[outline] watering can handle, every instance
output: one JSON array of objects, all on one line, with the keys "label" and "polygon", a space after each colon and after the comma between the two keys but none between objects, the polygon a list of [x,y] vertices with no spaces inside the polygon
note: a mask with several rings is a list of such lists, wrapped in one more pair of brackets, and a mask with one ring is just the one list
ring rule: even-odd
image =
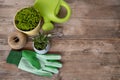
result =
[{"label": "watering can handle", "polygon": [[69,6],[66,2],[62,0],[61,5],[61,6],[65,7],[67,11],[67,15],[63,18],[60,18],[55,15],[53,16],[52,21],[60,23],[67,21],[70,17],[71,15],[71,10]]}]

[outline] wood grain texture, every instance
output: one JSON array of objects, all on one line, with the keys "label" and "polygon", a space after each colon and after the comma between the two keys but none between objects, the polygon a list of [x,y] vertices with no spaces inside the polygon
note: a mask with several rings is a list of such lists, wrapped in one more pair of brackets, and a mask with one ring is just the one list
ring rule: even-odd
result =
[{"label": "wood grain texture", "polygon": [[[54,36],[51,40],[51,47],[49,53],[56,53],[62,55],[62,60],[63,66],[60,70],[59,74],[54,75],[52,78],[49,78],[37,76],[18,69],[16,66],[9,64],[6,63],[6,59],[11,49],[7,42],[7,38],[10,32],[11,33],[16,30],[15,29],[13,24],[13,20],[16,13],[19,9],[33,5],[34,0],[0,0],[0,80],[120,80],[120,0],[65,0],[70,6],[72,10],[72,14],[70,20],[64,23],[60,24],[55,23],[55,29],[51,32]],[[32,46],[32,42],[31,38],[29,38],[27,43],[23,49],[28,49],[33,50]],[[60,16],[64,16],[66,12],[63,8],[60,12]]]}]

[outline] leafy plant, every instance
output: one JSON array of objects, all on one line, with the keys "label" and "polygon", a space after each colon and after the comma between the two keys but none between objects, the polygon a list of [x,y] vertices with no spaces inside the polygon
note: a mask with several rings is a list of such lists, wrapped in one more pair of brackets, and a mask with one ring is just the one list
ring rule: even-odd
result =
[{"label": "leafy plant", "polygon": [[39,33],[39,35],[35,37],[34,36],[33,42],[34,40],[34,45],[36,49],[41,50],[45,49],[48,43],[49,43],[49,39],[48,39],[47,35]]},{"label": "leafy plant", "polygon": [[21,10],[16,14],[15,19],[15,23],[18,29],[19,28],[21,30],[25,31],[29,31],[34,29],[38,24],[40,20],[40,16],[38,12],[32,7],[28,7],[30,8],[25,8]]}]

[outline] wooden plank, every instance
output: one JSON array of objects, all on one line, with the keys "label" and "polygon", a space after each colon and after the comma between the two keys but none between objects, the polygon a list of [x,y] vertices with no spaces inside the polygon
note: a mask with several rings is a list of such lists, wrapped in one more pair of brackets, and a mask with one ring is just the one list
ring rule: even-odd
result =
[{"label": "wooden plank", "polygon": [[17,30],[15,29],[14,24],[13,26],[11,22],[11,24],[7,23],[9,24],[0,24],[0,36],[5,36],[6,34],[6,40],[8,36],[8,35],[13,32]]},{"label": "wooden plank", "polygon": [[6,17],[0,16],[0,23],[1,23],[0,27],[4,25],[4,24],[7,25],[5,24],[10,25],[11,25],[11,24],[13,21],[13,17]]},{"label": "wooden plank", "polygon": [[[52,51],[57,51],[61,52],[63,59],[62,57],[63,64],[63,68],[59,71],[61,71],[60,74],[62,80],[70,79],[68,80],[77,79],[82,79],[89,80],[87,79],[93,80],[97,79],[106,80],[106,79],[110,80],[109,77],[112,77],[112,75],[117,76],[115,75],[120,74],[118,65],[119,66],[120,66],[119,62],[119,58],[120,58],[118,55],[120,55],[119,52],[120,49],[114,47],[120,47],[118,46],[119,40],[91,40],[91,41],[89,40],[53,40],[53,41],[55,44],[52,44]],[[8,77],[4,78],[4,76],[0,76],[2,78],[6,79],[7,80],[8,78],[13,79],[17,77],[11,77],[14,76],[9,73],[5,71],[11,71],[8,68],[8,64],[2,63],[1,64],[1,70],[4,72],[1,72],[1,75],[6,74],[6,76]],[[33,75],[22,71],[18,71],[19,73],[19,77],[21,78],[21,76],[20,74],[23,74],[27,76],[31,76]],[[5,59],[5,58],[8,54],[7,51],[5,52],[1,52],[7,54],[5,55],[1,54],[1,61]],[[100,52],[97,53],[96,50],[97,48],[99,51],[99,47],[101,49]],[[62,47],[59,45],[63,45],[63,43],[65,47],[61,46],[64,48],[60,49]],[[24,77],[23,79],[29,79],[28,77]],[[13,67],[13,69],[17,69],[14,72],[18,69]],[[18,75],[14,73],[13,73],[11,74]],[[81,46],[79,47],[77,49],[77,46]],[[77,51],[82,51],[80,52],[75,52]],[[117,67],[117,71],[115,68]],[[38,77],[35,79],[39,79]],[[57,42],[55,43],[54,41],[55,41]],[[117,79],[116,76],[115,78]],[[72,51],[71,49],[72,47]],[[103,53],[104,51],[104,55]],[[79,65],[79,69],[78,67]],[[61,50],[58,50],[59,49]],[[114,53],[115,52],[117,53]],[[68,77],[70,78],[67,78]]]},{"label": "wooden plank", "polygon": [[[59,25],[60,24],[55,25],[55,30],[51,32],[51,33],[55,35],[55,37],[69,37],[69,36],[74,39],[74,38],[81,39],[98,39],[103,38],[101,39],[112,38],[118,38],[120,37],[119,32],[120,34],[120,29],[119,24],[120,26],[119,20],[100,20],[82,19],[84,20],[73,18],[75,19],[71,19],[68,23],[66,23]],[[13,23],[13,21],[11,18],[10,21],[8,17],[8,19],[6,18],[2,18],[1,20],[0,29],[0,33],[3,34],[7,34],[15,30]],[[62,27],[59,27],[60,26]]]},{"label": "wooden plank", "polygon": [[[100,6],[107,5],[119,5],[119,3],[120,5],[119,0],[96,0],[98,1],[94,0],[89,0],[91,1],[87,0],[64,0],[68,3],[71,4],[75,4],[81,2],[81,4],[79,5],[85,4],[83,3],[94,5]],[[15,5],[16,3],[23,4],[33,4],[34,0],[24,0],[26,1],[22,0],[18,1],[14,0],[0,0],[1,3],[5,5],[7,4],[8,5]]]},{"label": "wooden plank", "polygon": [[[71,19],[67,22],[63,24],[57,24],[54,26],[62,26],[62,31],[58,34],[57,31],[53,34],[57,34],[60,36],[69,37],[69,36],[75,38],[118,38],[120,37],[119,32],[120,34],[120,30],[119,26],[120,24],[119,15],[119,5],[117,4],[117,0],[113,1],[109,1],[107,0],[104,2],[109,2],[104,4],[110,4],[102,7],[101,5],[94,5],[97,4],[102,4],[101,1],[95,2],[97,1],[91,0],[93,1],[79,1],[75,0],[75,2],[70,3],[72,7],[73,12],[72,15]],[[1,22],[0,26],[2,29],[2,26],[6,26],[7,28],[3,28],[6,30],[8,28],[7,26],[13,26],[13,19],[15,15],[16,11],[22,7],[23,7],[23,3],[26,3],[24,2],[20,2],[21,5],[19,6],[12,6],[12,4],[3,4],[4,6],[0,8],[1,14],[0,12],[1,19],[0,17],[0,22]],[[78,5],[78,3],[82,4],[83,5]],[[116,6],[110,6],[108,5],[113,5],[112,4]],[[77,10],[80,8],[81,11]],[[14,0],[12,0],[13,2],[14,3],[15,3]],[[31,2],[32,3],[27,3],[29,4],[33,3]],[[5,3],[7,3],[6,1]],[[89,6],[88,5],[89,2]],[[88,7],[86,7],[87,5]],[[76,6],[77,5],[79,6]],[[10,6],[12,7],[9,7]],[[86,11],[87,10],[89,11]]]},{"label": "wooden plank", "polygon": [[[119,74],[120,74],[119,68],[120,66],[119,63],[114,65],[102,65],[99,63],[94,63],[94,60],[92,64],[92,62],[87,62],[89,63],[84,62],[85,58],[84,60],[83,56],[78,56],[77,54],[76,58],[80,57],[78,58],[84,61],[82,62],[78,62],[73,59],[75,57],[73,56],[74,54],[73,52],[73,55],[71,55],[68,53],[69,54],[65,53],[61,53],[64,54],[63,56],[63,58],[65,54],[67,56],[71,56],[71,61],[67,61],[63,60],[63,67],[60,71],[60,75],[62,79],[63,80],[68,78],[66,77],[70,77],[68,79],[72,80],[73,79],[77,78],[78,79],[84,79],[89,80],[87,79],[91,76],[90,80],[91,79],[92,80],[100,78],[101,80],[105,80],[106,79],[112,75],[115,73],[116,75]],[[34,76],[26,72],[21,71],[17,71],[19,70],[14,66],[9,65],[4,63],[3,62],[0,66],[1,71],[3,71],[2,74],[5,74],[8,76],[5,78],[4,77],[3,75],[2,77],[0,75],[1,79],[3,77],[5,79],[7,80],[9,78],[7,78],[9,75],[10,80],[11,79],[17,78],[15,77],[13,78],[12,76],[16,76],[19,75],[15,73],[19,73],[20,78],[22,75],[23,74],[27,76],[22,79],[30,79],[27,77],[28,75],[31,76],[29,75]],[[111,57],[114,56],[112,57],[114,58],[110,58],[109,62],[110,61],[112,61],[112,60],[117,58],[114,57],[115,55],[116,54],[112,54]],[[86,59],[90,60],[91,58],[87,56],[86,54],[81,54],[85,56],[86,55],[86,58]],[[12,72],[12,75],[8,73],[11,72]],[[108,56],[104,56],[104,58],[106,57]],[[98,57],[96,60],[99,59]],[[100,61],[104,62],[103,60]],[[119,67],[118,66],[115,65],[119,65]],[[92,55],[94,54],[89,54]],[[9,68],[7,67],[10,66]],[[5,51],[4,53],[6,53]],[[105,79],[103,79],[104,77]],[[82,77],[83,76],[85,77]]]},{"label": "wooden plank", "polygon": [[119,5],[107,6],[94,6],[85,4],[83,5],[78,5],[79,1],[77,4],[76,2],[77,7],[76,5],[73,9],[72,7],[72,17],[84,19],[120,19],[120,14],[119,16],[120,10],[119,11],[120,6]]},{"label": "wooden plank", "polygon": [[[80,19],[120,19],[120,15],[119,14],[120,13],[120,10],[119,10],[120,6],[119,5],[115,5],[115,6],[104,6],[103,8],[102,6],[92,6],[92,5],[88,6],[87,4],[84,4],[84,5],[80,5],[80,2],[76,3],[76,5],[73,5],[73,8],[71,8],[72,9],[72,15],[71,18],[80,18]],[[1,12],[2,15],[6,16],[5,15],[8,16],[8,15],[13,15],[8,13],[13,13],[16,12],[16,10],[20,9],[21,8],[27,7],[31,5],[20,5],[20,6],[11,6],[11,7],[8,6],[7,8],[7,5],[0,8]],[[2,14],[2,12],[4,12],[4,14]],[[76,5],[78,5],[77,7]],[[78,3],[79,3],[79,6]],[[7,12],[9,12],[7,13]],[[2,9],[3,9],[3,10]],[[61,14],[62,14],[62,13]]]},{"label": "wooden plank", "polygon": [[120,3],[119,0],[96,0],[98,1],[94,0],[89,0],[91,1],[87,0],[76,0],[72,1],[72,0],[69,1],[67,0],[69,4],[72,9],[72,17],[79,18],[83,18],[81,19],[85,18],[89,19],[87,18],[92,19],[112,19],[110,18],[115,19],[117,18],[118,20],[120,17],[119,15],[120,11],[119,9],[120,5],[119,7]]},{"label": "wooden plank", "polygon": [[0,64],[5,62],[6,59],[9,53],[9,50],[5,51],[6,50],[0,50]]},{"label": "wooden plank", "polygon": [[[68,3],[73,5],[70,6],[76,5],[75,4],[80,5],[84,5],[84,4],[96,6],[106,6],[115,5],[119,5],[120,3],[119,4],[120,1],[118,0],[64,0]],[[80,3],[81,4],[79,4],[79,3]]]},{"label": "wooden plank", "polygon": [[[70,66],[69,67],[70,69],[69,70],[73,72],[65,72],[68,71],[66,67],[66,69],[61,69],[61,74],[60,72],[61,80],[66,80],[67,79],[72,80],[76,79],[74,80],[80,80],[82,79],[87,80],[112,80],[110,79],[115,80],[119,80],[120,78],[120,67],[118,68],[113,68],[109,66],[106,66],[102,67],[101,65],[101,67],[97,65],[96,67],[95,64],[89,64],[85,63],[87,64],[82,63],[83,65],[84,64],[83,66],[80,65],[81,63],[78,63],[74,64],[75,62],[73,64],[73,65],[71,64],[73,63],[70,63],[72,66]],[[67,61],[66,64],[68,63]],[[89,68],[86,68],[87,67]],[[92,69],[89,69],[90,68]],[[90,71],[91,70],[93,71]]]},{"label": "wooden plank", "polygon": [[[110,18],[115,19],[117,18],[118,19],[120,18],[119,14],[120,12],[119,7],[120,7],[118,2],[116,0],[114,5],[114,1],[109,1],[108,4],[113,4],[111,5],[105,5],[103,4],[105,6],[98,5],[93,5],[98,3],[94,3],[95,2],[97,1],[90,1],[93,2],[93,3],[90,3],[88,4],[89,1],[81,1],[75,0],[75,2],[71,3],[70,4],[72,11],[72,17],[84,19],[83,18],[95,19],[93,18],[97,19],[95,18],[100,19],[98,18],[103,19],[112,19]],[[10,6],[10,5],[17,9],[19,6],[19,8],[22,7],[20,8],[24,7],[31,6],[33,1],[32,0],[30,1],[23,1],[21,0],[17,2],[13,0],[12,1],[13,3],[11,4],[7,2],[10,2],[6,0],[7,1],[5,2],[9,4],[2,4],[5,6],[3,7],[1,7],[5,10],[9,12],[9,11],[11,11],[4,7],[6,6],[4,5],[8,6],[6,5]],[[27,2],[26,6],[25,4],[24,6],[25,2]],[[101,2],[102,2],[103,1],[98,1]],[[6,14],[8,15],[7,12]],[[101,4],[103,3],[99,3]],[[19,5],[20,4],[22,5]]]},{"label": "wooden plank", "polygon": [[[101,63],[101,64],[105,65],[110,64],[119,63],[118,58],[120,57],[119,53],[120,51],[119,40],[114,40],[110,41],[106,40],[90,40],[92,41],[88,40],[53,40],[51,46],[50,52],[62,54],[63,56],[62,61],[70,61],[74,60],[73,61],[85,62],[89,63],[91,62],[95,63],[99,63],[101,62],[102,59],[104,63]],[[28,49],[33,50],[32,46],[32,42],[28,42],[25,47],[24,49]],[[1,45],[1,49],[0,50],[10,50],[11,48],[7,45]],[[64,44],[64,48],[63,46]],[[70,59],[72,58],[72,60]],[[82,58],[79,58],[80,57]]]},{"label": "wooden plank", "polygon": [[[111,80],[111,76],[99,76],[94,74],[86,75],[78,75],[80,74],[76,72],[75,74],[73,73],[68,73],[65,75],[60,75],[62,76],[61,79],[62,80],[82,80],[80,79],[87,80]],[[119,78],[116,78],[116,80],[118,79],[119,80]]]},{"label": "wooden plank", "polygon": [[10,5],[15,6],[28,5],[32,5],[34,1],[35,0],[1,0],[0,5]]},{"label": "wooden plank", "polygon": [[12,22],[14,17],[16,13],[16,12],[25,7],[23,6],[15,7],[11,6],[11,7],[0,8],[0,17],[6,18],[5,19],[7,22],[7,18],[13,19],[12,20]]},{"label": "wooden plank", "polygon": [[[67,61],[69,62],[65,61],[67,62],[63,63],[64,64],[62,69],[60,71],[64,73],[62,74],[71,73],[78,72],[80,76],[81,75],[84,74],[89,74],[93,73],[97,75],[104,75],[108,74],[112,75],[113,73],[120,74],[120,65],[118,64],[109,66],[110,65],[104,66],[99,63],[88,63],[84,62],[86,63],[82,62],[84,63],[72,61],[71,62]],[[119,65],[119,68],[116,68],[116,66],[118,66]]]},{"label": "wooden plank", "polygon": [[75,18],[73,17],[82,19],[86,18],[85,19],[87,18],[88,19],[117,19],[115,18],[119,19],[120,18],[118,13],[120,12],[119,7],[120,3],[119,0],[73,0],[75,1],[71,0],[66,0],[69,4],[72,10],[72,17],[70,18]]},{"label": "wooden plank", "polygon": [[56,25],[56,27],[58,26],[62,26],[63,28],[63,32],[61,33],[65,36],[68,36],[80,38],[116,38],[120,37],[119,33],[120,31],[119,24],[120,26],[120,21],[118,20],[111,19],[107,20],[97,19],[80,19],[74,18],[72,19],[68,22],[64,24],[58,25]]},{"label": "wooden plank", "polygon": [[10,46],[6,45],[0,45],[0,50],[10,50],[11,49]]},{"label": "wooden plank", "polygon": [[91,52],[96,54],[102,52],[114,52],[118,51],[119,53],[120,48],[119,44],[120,40],[119,39],[113,40],[64,40],[60,39],[62,40],[57,39],[53,39],[55,40],[52,40],[52,44],[50,45],[52,45],[51,52],[52,50],[55,51],[83,51],[87,50]]},{"label": "wooden plank", "polygon": [[[57,52],[62,52],[66,51],[73,52],[73,51],[77,52],[81,51],[82,52],[88,52],[96,54],[96,55],[104,52],[104,53],[107,52],[105,53],[109,52],[113,52],[117,53],[115,52],[120,52],[120,48],[119,44],[120,46],[120,41],[119,39],[113,40],[114,39],[108,40],[110,39],[106,40],[108,39],[104,40],[91,40],[93,39],[89,40],[83,40],[85,39],[81,40],[73,40],[69,39],[71,40],[68,40],[64,39],[66,40],[60,39],[52,39],[51,43],[51,47],[50,51]],[[27,49],[32,49],[32,42],[30,42],[32,41],[28,42],[24,48]],[[8,50],[11,49],[7,46],[9,45],[3,46],[5,45],[0,45],[0,46],[4,48],[1,49],[5,50]],[[8,47],[6,49],[3,47]]]},{"label": "wooden plank", "polygon": [[78,52],[77,51],[77,55],[75,51],[71,52],[63,52],[59,53],[62,54],[63,58],[62,56],[62,61],[67,61],[65,62],[69,61],[72,62],[73,61],[81,63],[100,63],[102,65],[110,65],[110,66],[115,64],[119,64],[119,60],[120,56],[119,52],[117,53],[111,52],[113,53],[107,52],[109,53],[102,53],[102,52],[97,55],[96,54],[87,52],[88,53]]},{"label": "wooden plank", "polygon": [[[21,8],[33,5],[34,0],[0,0],[0,80],[53,80],[120,80],[120,27],[120,0],[65,0],[70,6],[72,10],[72,15],[69,21],[65,23],[59,24],[55,24],[55,29],[49,33],[55,34],[54,35],[51,41],[51,47],[49,53],[55,53],[62,55],[62,59],[61,62],[63,63],[63,67],[60,69],[60,73],[55,75],[51,78],[41,77],[34,75],[18,69],[15,65],[8,64],[6,63],[6,59],[11,49],[7,42],[7,38],[10,33],[16,30],[13,25],[13,21],[16,11]],[[32,41],[29,37],[28,42],[24,48],[22,49],[28,49],[33,50],[32,45]],[[65,12],[61,10],[61,14],[62,16],[66,13]]]}]

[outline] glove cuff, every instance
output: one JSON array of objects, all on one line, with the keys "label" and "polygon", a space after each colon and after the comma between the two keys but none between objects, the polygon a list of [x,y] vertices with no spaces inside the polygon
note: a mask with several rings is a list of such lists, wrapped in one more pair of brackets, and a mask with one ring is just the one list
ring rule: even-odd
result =
[{"label": "glove cuff", "polygon": [[7,63],[14,64],[17,66],[18,66],[22,56],[22,52],[21,51],[11,50],[7,58]]}]

